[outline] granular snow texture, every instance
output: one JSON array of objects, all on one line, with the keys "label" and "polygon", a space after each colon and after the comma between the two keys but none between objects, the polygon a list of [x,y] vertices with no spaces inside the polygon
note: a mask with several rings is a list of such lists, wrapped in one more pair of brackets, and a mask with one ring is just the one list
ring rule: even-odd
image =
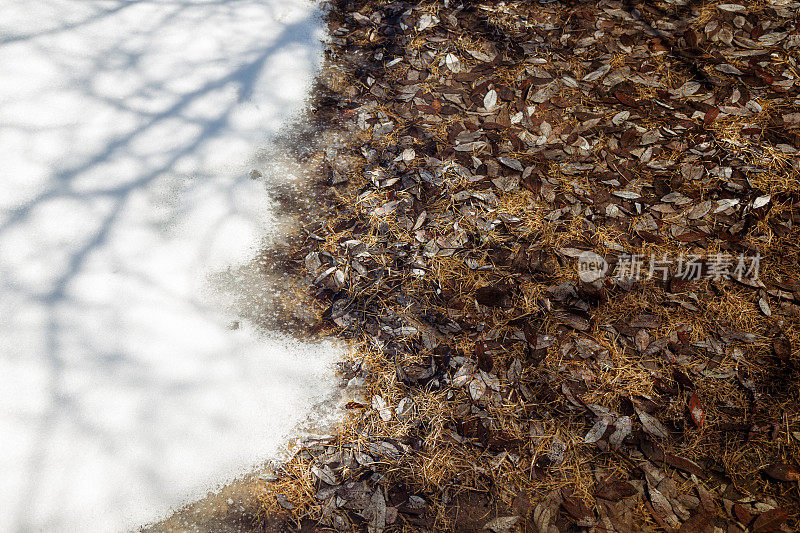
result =
[{"label": "granular snow texture", "polygon": [[237,317],[219,302],[232,300],[209,289],[208,276],[254,259],[261,241],[278,227],[263,182],[248,178],[253,154],[301,108],[320,60],[322,27],[316,5],[299,0],[107,0],[12,0],[4,5],[0,28],[0,153],[3,177],[0,198],[0,411],[0,531],[120,531],[164,516],[171,510],[279,453],[292,429],[335,390],[331,365],[341,348],[327,344],[304,343],[258,331],[244,320],[238,329],[228,327]]}]

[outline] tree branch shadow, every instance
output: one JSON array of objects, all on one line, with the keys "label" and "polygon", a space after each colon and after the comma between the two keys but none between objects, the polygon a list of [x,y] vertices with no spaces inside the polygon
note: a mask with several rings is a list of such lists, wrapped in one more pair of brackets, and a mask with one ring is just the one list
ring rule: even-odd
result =
[{"label": "tree branch shadow", "polygon": [[[316,42],[310,30],[316,25],[312,16],[283,25],[275,35],[267,35],[245,52],[246,60],[232,57],[221,73],[186,91],[175,91],[171,105],[150,113],[143,112],[116,98],[105,95],[92,84],[98,77],[121,74],[102,54],[96,57],[80,88],[87,103],[112,108],[125,113],[135,113],[143,119],[136,126],[110,139],[75,163],[54,169],[46,188],[4,214],[0,223],[0,242],[11,232],[27,227],[40,208],[50,202],[69,200],[85,204],[97,200],[109,201],[109,205],[93,230],[76,246],[70,246],[66,261],[53,267],[58,273],[49,285],[28,288],[27,299],[47,308],[43,360],[47,363],[49,397],[46,412],[35,421],[35,439],[26,469],[28,473],[19,497],[21,507],[12,512],[16,519],[13,530],[26,530],[25,517],[31,516],[39,503],[40,480],[38,476],[48,459],[49,447],[58,423],[67,420],[98,442],[113,443],[113,437],[93,421],[71,397],[64,380],[71,362],[63,357],[61,339],[67,325],[62,313],[82,309],[69,292],[72,284],[84,271],[91,257],[107,245],[135,195],[150,193],[148,188],[186,161],[195,161],[196,154],[236,129],[232,119],[242,103],[252,98],[260,84],[276,81],[263,79],[274,57],[288,51],[298,53],[300,61],[311,61]],[[117,1],[86,18],[37,32],[0,37],[0,47],[13,44],[38,43],[40,39],[75,32],[92,25],[107,22],[126,10],[149,3],[144,0]],[[231,16],[238,16],[234,6],[252,4],[249,0],[217,0],[212,2],[168,1],[155,3],[172,11],[162,24],[177,24],[189,10],[212,5],[228,8]],[[160,134],[160,128],[173,122],[192,128],[192,134],[170,148],[142,154],[140,146]],[[130,157],[138,163],[129,179],[109,179],[110,184],[87,187],[80,183],[100,171],[113,171],[117,162]],[[237,94],[213,112],[198,117],[192,110],[214,96],[231,93]],[[136,96],[146,99],[149,93],[158,93],[179,80],[167,78],[148,80]],[[123,353],[109,354],[108,372],[113,373],[118,365],[137,365]],[[138,368],[142,388],[164,388],[164,384]],[[294,100],[294,95],[281,95],[281,87],[273,87],[272,92],[280,107]],[[160,491],[159,484],[146,465],[139,465],[139,469],[153,480],[153,490]],[[223,194],[228,213],[236,213],[235,198]],[[10,279],[6,285],[20,291],[25,285],[21,279]],[[207,180],[211,177],[199,169],[188,182]],[[125,74],[137,67],[138,57],[129,56]],[[176,394],[186,394],[205,385],[197,381]],[[151,38],[165,29],[161,24],[147,29]],[[109,335],[124,335],[125,331],[109,331]],[[179,210],[173,214],[179,217],[184,213]],[[69,68],[68,60],[61,67]]]}]

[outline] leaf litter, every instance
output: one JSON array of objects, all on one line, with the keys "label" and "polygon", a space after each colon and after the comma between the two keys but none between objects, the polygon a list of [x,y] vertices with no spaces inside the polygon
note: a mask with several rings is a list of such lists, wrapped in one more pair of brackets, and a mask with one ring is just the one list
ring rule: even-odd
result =
[{"label": "leaf litter", "polygon": [[[318,199],[327,208],[307,217],[286,251],[287,274],[296,277],[309,328],[351,340],[354,350],[341,372],[355,386],[345,422],[336,435],[300,445],[261,496],[265,516],[275,512],[297,525],[345,531],[794,531],[799,525],[800,412],[797,405],[800,292],[800,90],[798,1],[774,0],[713,4],[686,0],[571,2],[391,2],[359,0],[331,2],[328,57],[315,106],[319,152],[304,157],[319,176]],[[760,271],[737,279],[714,275],[709,257],[759,256]],[[660,268],[647,279],[611,275],[632,255]],[[695,257],[696,279],[656,258]],[[583,276],[577,268],[582,257],[609,267]]]}]

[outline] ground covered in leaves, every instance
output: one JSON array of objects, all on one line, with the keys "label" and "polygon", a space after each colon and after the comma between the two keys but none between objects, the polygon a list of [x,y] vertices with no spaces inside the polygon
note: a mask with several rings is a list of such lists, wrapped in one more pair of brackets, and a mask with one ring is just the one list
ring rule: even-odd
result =
[{"label": "ground covered in leaves", "polygon": [[796,531],[800,526],[800,413],[798,403],[800,280],[800,3],[793,0],[752,0],[723,3],[691,1],[508,2],[342,0],[330,6],[328,59],[316,107],[318,153],[303,155],[305,165],[318,169],[322,210],[312,215],[294,241],[284,265],[298,284],[297,320],[313,322],[307,309],[319,309],[317,328],[351,340],[356,350],[344,370],[351,382],[347,419],[338,436],[306,444],[275,476],[262,496],[262,515],[281,515],[309,530],[430,531],[679,531],[683,532]]}]

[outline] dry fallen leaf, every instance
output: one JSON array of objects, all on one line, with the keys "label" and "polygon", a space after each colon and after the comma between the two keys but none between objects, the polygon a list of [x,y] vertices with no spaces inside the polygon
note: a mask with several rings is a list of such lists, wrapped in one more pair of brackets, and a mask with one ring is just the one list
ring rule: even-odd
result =
[{"label": "dry fallen leaf", "polygon": [[646,432],[654,436],[661,438],[669,438],[669,433],[665,426],[656,418],[643,410],[636,408],[636,412]]},{"label": "dry fallen leaf", "polygon": [[486,523],[484,528],[495,533],[505,533],[511,530],[519,521],[521,517],[519,516],[507,516],[503,517],[498,517]]},{"label": "dry fallen leaf", "polygon": [[583,441],[588,444],[597,442],[603,437],[609,425],[610,420],[606,417],[602,417],[597,420],[593,426],[586,435]]},{"label": "dry fallen leaf", "polygon": [[591,82],[597,80],[607,74],[611,69],[611,64],[607,64],[594,71],[590,73],[583,77],[583,81]]},{"label": "dry fallen leaf", "polygon": [[449,53],[445,57],[445,63],[448,68],[451,72],[456,73],[461,72],[461,64],[459,58],[455,54]]},{"label": "dry fallen leaf", "polygon": [[387,405],[384,399],[380,396],[373,396],[372,401],[372,407],[378,411],[379,415],[382,420],[387,421],[391,420],[392,416],[392,410]]},{"label": "dry fallen leaf", "polygon": [[498,93],[493,89],[488,91],[485,96],[483,101],[484,107],[487,111],[492,111],[497,107],[498,97]]},{"label": "dry fallen leaf", "polygon": [[758,299],[758,302],[759,308],[765,316],[769,317],[773,314],[772,313],[771,309],[766,299],[762,297]]},{"label": "dry fallen leaf", "polygon": [[730,3],[723,3],[716,6],[721,10],[731,12],[741,12],[747,10],[743,5]]},{"label": "dry fallen leaf", "polygon": [[491,286],[487,286],[478,289],[475,294],[476,301],[480,304],[490,307],[509,307],[511,304],[511,300],[507,292],[503,289]]},{"label": "dry fallen leaf", "polygon": [[576,525],[580,527],[592,527],[596,521],[593,513],[583,500],[576,496],[569,496],[564,493],[564,498],[561,504],[565,511],[576,520]]},{"label": "dry fallen leaf", "polygon": [[699,204],[690,210],[687,216],[690,220],[694,220],[699,219],[705,217],[711,210],[714,204],[710,201],[706,201]]},{"label": "dry fallen leaf", "polygon": [[702,428],[706,418],[705,410],[696,393],[693,392],[690,397],[687,403],[687,408],[691,419],[697,428]]},{"label": "dry fallen leaf", "polygon": [[426,13],[421,16],[416,26],[416,31],[423,31],[437,25],[440,21],[436,16]]},{"label": "dry fallen leaf", "polygon": [[758,516],[752,525],[752,531],[755,533],[760,532],[773,531],[785,522],[788,518],[788,512],[782,508],[776,508],[765,512]]},{"label": "dry fallen leaf", "polygon": [[469,385],[469,391],[470,395],[474,401],[480,400],[484,395],[486,391],[487,387],[483,379],[479,377],[472,380]]},{"label": "dry fallen leaf", "polygon": [[764,469],[764,473],[771,478],[777,481],[784,482],[791,482],[800,481],[800,470],[797,466],[784,463],[775,463]]},{"label": "dry fallen leaf", "polygon": [[765,196],[760,196],[754,200],[753,204],[753,208],[756,209],[760,208],[766,205],[770,202],[771,198],[771,195],[763,195]]},{"label": "dry fallen leaf", "polygon": [[772,345],[774,354],[782,361],[788,364],[790,361],[792,350],[791,340],[783,333],[774,339]]},{"label": "dry fallen leaf", "polygon": [[612,118],[612,124],[618,126],[626,122],[630,117],[630,111],[622,111],[615,114]]},{"label": "dry fallen leaf", "polygon": [[621,416],[615,421],[613,433],[609,436],[608,441],[612,448],[617,449],[621,446],[625,438],[631,435],[632,427],[632,422],[629,416]]},{"label": "dry fallen leaf", "polygon": [[605,482],[598,483],[598,489],[595,495],[598,498],[616,502],[636,495],[638,492],[634,486],[627,482],[619,480],[612,479]]},{"label": "dry fallen leaf", "polygon": [[674,513],[669,501],[662,492],[651,486],[650,486],[648,491],[653,510],[657,517],[673,528],[678,527],[679,523],[678,517]]},{"label": "dry fallen leaf", "polygon": [[315,465],[311,469],[312,474],[322,481],[330,485],[337,485],[335,475],[331,469],[326,465],[319,467]]}]

